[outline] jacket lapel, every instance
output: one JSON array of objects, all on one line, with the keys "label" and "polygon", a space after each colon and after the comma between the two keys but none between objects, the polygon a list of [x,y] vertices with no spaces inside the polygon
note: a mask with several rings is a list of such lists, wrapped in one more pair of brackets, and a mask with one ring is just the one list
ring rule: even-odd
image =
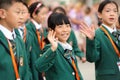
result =
[{"label": "jacket lapel", "polygon": [[[104,27],[112,39],[115,43],[116,45],[117,40],[108,30],[108,29],[103,26],[101,27]],[[104,34],[107,36],[105,33]]]},{"label": "jacket lapel", "polygon": [[68,51],[65,52],[65,51],[59,43],[58,45],[58,49],[64,58],[71,64],[71,56],[75,61],[75,56],[73,55],[73,51],[70,52]]}]

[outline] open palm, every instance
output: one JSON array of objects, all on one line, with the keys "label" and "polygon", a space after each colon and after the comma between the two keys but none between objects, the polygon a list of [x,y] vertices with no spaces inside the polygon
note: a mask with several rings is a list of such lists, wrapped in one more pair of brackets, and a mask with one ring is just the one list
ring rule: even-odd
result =
[{"label": "open palm", "polygon": [[80,31],[84,34],[90,39],[93,40],[95,36],[95,28],[96,27],[92,26],[91,27],[86,24],[85,22],[81,22],[80,27]]}]

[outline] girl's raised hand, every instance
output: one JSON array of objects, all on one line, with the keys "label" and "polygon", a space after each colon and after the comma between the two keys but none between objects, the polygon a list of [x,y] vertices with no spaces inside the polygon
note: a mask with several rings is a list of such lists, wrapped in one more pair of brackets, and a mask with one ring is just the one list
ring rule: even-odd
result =
[{"label": "girl's raised hand", "polygon": [[57,48],[58,44],[58,40],[59,39],[55,38],[55,34],[56,34],[53,30],[49,30],[48,35],[47,37],[52,46],[51,47],[51,48],[54,52]]},{"label": "girl's raised hand", "polygon": [[81,21],[80,26],[80,32],[81,32],[87,36],[90,40],[93,40],[95,36],[95,26],[94,25],[90,26],[88,26],[85,22]]}]

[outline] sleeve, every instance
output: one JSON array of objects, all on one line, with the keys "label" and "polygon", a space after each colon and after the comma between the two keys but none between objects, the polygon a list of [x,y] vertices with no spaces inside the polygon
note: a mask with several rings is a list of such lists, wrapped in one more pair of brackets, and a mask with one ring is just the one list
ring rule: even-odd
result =
[{"label": "sleeve", "polygon": [[91,62],[95,62],[100,59],[100,42],[97,38],[97,34],[95,38],[93,39],[95,40],[91,40],[87,38],[86,41],[87,39],[86,48],[86,55],[87,61]]},{"label": "sleeve", "polygon": [[50,45],[46,46],[44,47],[46,48],[44,48],[42,53],[44,54],[35,61],[35,65],[36,69],[40,72],[45,72],[46,71],[51,67],[52,67],[55,62],[55,59],[56,51],[53,52],[51,49]]},{"label": "sleeve", "polygon": [[73,43],[72,45],[74,52],[76,56],[80,57],[80,58],[85,56],[83,52],[79,49],[76,37],[73,30],[72,32],[71,30],[70,38],[68,39],[71,39]]}]

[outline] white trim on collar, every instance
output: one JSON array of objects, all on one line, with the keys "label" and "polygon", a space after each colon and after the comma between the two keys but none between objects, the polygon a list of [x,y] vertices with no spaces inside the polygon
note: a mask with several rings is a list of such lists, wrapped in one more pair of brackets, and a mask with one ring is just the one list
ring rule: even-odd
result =
[{"label": "white trim on collar", "polygon": [[35,29],[39,29],[43,26],[42,25],[37,23],[35,20],[31,19],[31,20],[35,26],[37,28]]},{"label": "white trim on collar", "polygon": [[57,42],[62,46],[64,50],[69,49],[67,50],[72,50],[72,46],[66,42],[67,43],[63,43],[59,41]]},{"label": "white trim on collar", "polygon": [[115,25],[113,30],[112,28],[107,26],[108,25],[102,24],[103,26],[107,28],[110,33],[111,33],[113,32],[118,30],[116,28]]},{"label": "white trim on collar", "polygon": [[[7,39],[13,40],[13,39],[17,37],[16,36],[14,29],[13,31],[14,32],[12,32],[6,28],[4,26],[0,25],[0,29]],[[14,38],[13,37],[12,35],[14,35]]]}]

